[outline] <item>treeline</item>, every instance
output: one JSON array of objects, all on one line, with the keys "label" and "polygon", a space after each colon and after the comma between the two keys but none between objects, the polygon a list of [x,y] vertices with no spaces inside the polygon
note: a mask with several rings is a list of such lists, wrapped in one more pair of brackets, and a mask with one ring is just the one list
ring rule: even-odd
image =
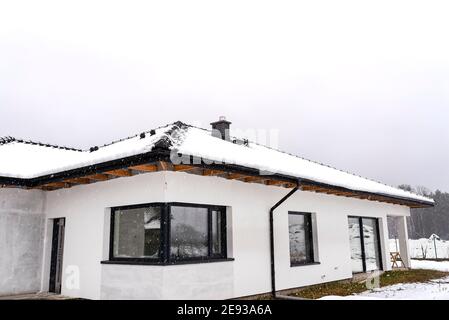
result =
[{"label": "treeline", "polygon": [[421,186],[415,187],[408,185],[400,185],[399,188],[419,194],[431,198],[435,200],[435,206],[430,208],[415,209],[411,209],[411,215],[408,219],[408,230],[410,239],[428,238],[433,234],[439,235],[441,239],[449,240],[449,193],[438,190],[433,192],[426,188]]}]

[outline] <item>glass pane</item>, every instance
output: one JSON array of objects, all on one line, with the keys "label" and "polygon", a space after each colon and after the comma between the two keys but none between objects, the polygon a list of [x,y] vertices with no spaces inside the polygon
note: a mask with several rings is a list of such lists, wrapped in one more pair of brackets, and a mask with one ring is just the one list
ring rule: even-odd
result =
[{"label": "glass pane", "polygon": [[304,215],[300,214],[289,214],[289,227],[290,249],[290,257],[291,263],[303,263],[308,261],[307,245],[306,242],[308,238],[306,223],[308,222]]},{"label": "glass pane", "polygon": [[350,217],[348,220],[349,224],[349,235],[351,252],[351,256],[352,270],[354,273],[363,272],[363,263],[362,250],[360,234],[360,229],[359,218],[354,218]]},{"label": "glass pane", "polygon": [[145,208],[140,208],[120,210],[115,211],[114,220],[114,249],[113,251],[114,257],[123,258],[158,258],[160,255],[160,231],[161,207],[147,207]]},{"label": "glass pane", "polygon": [[368,271],[376,270],[380,269],[379,256],[379,243],[377,225],[377,220],[370,218],[363,218],[362,221],[363,225],[364,247],[365,247],[366,269]]},{"label": "glass pane", "polygon": [[196,257],[208,257],[208,208],[202,208],[173,206],[171,207],[170,234],[171,245],[170,248],[170,256],[175,259],[191,258]]},{"label": "glass pane", "polygon": [[222,231],[221,212],[219,211],[213,210],[212,213],[212,254],[213,254],[217,255],[222,254],[222,245],[221,241],[222,235]]}]

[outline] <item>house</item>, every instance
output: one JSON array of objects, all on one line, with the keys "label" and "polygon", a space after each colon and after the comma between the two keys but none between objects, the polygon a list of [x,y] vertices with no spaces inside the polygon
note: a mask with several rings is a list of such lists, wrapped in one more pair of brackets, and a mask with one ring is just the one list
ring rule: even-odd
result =
[{"label": "house", "polygon": [[432,206],[433,200],[245,140],[235,138],[229,134],[231,122],[222,119],[212,124],[212,130],[202,129],[178,122],[99,147],[81,150],[6,137],[0,140],[0,255],[0,295],[41,291],[91,299],[222,299],[255,295],[350,278],[355,274],[391,269],[388,242],[387,217],[395,217],[399,222],[399,248],[406,266],[410,266],[406,221],[411,209]]}]

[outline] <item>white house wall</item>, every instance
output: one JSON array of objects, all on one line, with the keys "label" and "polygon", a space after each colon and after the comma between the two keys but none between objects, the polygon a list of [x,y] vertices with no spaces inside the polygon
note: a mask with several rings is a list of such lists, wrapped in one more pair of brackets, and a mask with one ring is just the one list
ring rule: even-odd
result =
[{"label": "white house wall", "polygon": [[[47,218],[50,219],[62,217],[66,217],[63,263],[63,276],[62,295],[95,299],[100,298],[101,278],[102,265],[99,263],[107,257],[106,250],[108,246],[109,237],[105,237],[105,228],[109,229],[109,225],[104,222],[109,220],[104,216],[108,215],[107,208],[128,204],[133,204],[164,201],[164,173],[155,173],[111,180],[88,185],[84,185],[55,191],[47,192]],[[68,286],[67,278],[72,276],[73,272],[77,267],[79,271],[79,288],[72,285]],[[44,284],[48,283],[48,273],[44,280]],[[47,246],[47,256],[51,248]],[[50,262],[47,258],[46,264]]]},{"label": "white house wall", "polygon": [[[47,219],[66,217],[66,228],[63,265],[64,269],[62,294],[87,298],[187,299],[202,298],[220,299],[265,293],[270,291],[269,209],[287,193],[290,189],[246,183],[214,177],[206,177],[177,172],[156,172],[64,189],[47,193]],[[351,215],[381,218],[381,240],[383,249],[387,243],[386,215],[409,215],[409,209],[405,207],[349,198],[298,191],[275,211],[275,231],[276,277],[278,290],[348,278],[352,277],[347,216]],[[228,238],[230,255],[235,261],[165,266],[99,264],[108,257],[109,233],[109,207],[120,206],[151,202],[182,202],[228,206]],[[316,245],[319,264],[290,268],[288,222],[288,210],[314,213]],[[73,271],[79,269],[79,288],[73,282]],[[389,265],[388,250],[383,250],[383,265]],[[50,249],[47,241],[46,251],[47,258],[44,267],[48,269],[48,253]],[[47,284],[48,272],[41,283]]]},{"label": "white house wall", "polygon": [[34,292],[39,291],[42,261],[42,252],[44,232],[44,223],[45,217],[44,213],[45,199],[44,192],[35,190],[29,191],[13,188],[2,188],[0,191],[0,251],[1,255],[0,264],[0,295]]}]

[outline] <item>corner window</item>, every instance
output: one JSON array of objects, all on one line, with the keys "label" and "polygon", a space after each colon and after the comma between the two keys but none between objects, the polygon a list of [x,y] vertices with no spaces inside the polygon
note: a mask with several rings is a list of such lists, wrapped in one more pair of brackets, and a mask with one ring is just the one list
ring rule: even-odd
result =
[{"label": "corner window", "polygon": [[290,253],[290,261],[292,266],[299,265],[309,264],[314,262],[313,244],[312,227],[312,222],[311,213],[293,212],[289,212],[288,218],[289,224]]},{"label": "corner window", "polygon": [[226,258],[226,212],[224,207],[188,204],[170,203],[163,203],[113,208],[111,219],[111,240],[110,261],[145,261],[165,263],[173,263],[178,261],[203,260]]}]

